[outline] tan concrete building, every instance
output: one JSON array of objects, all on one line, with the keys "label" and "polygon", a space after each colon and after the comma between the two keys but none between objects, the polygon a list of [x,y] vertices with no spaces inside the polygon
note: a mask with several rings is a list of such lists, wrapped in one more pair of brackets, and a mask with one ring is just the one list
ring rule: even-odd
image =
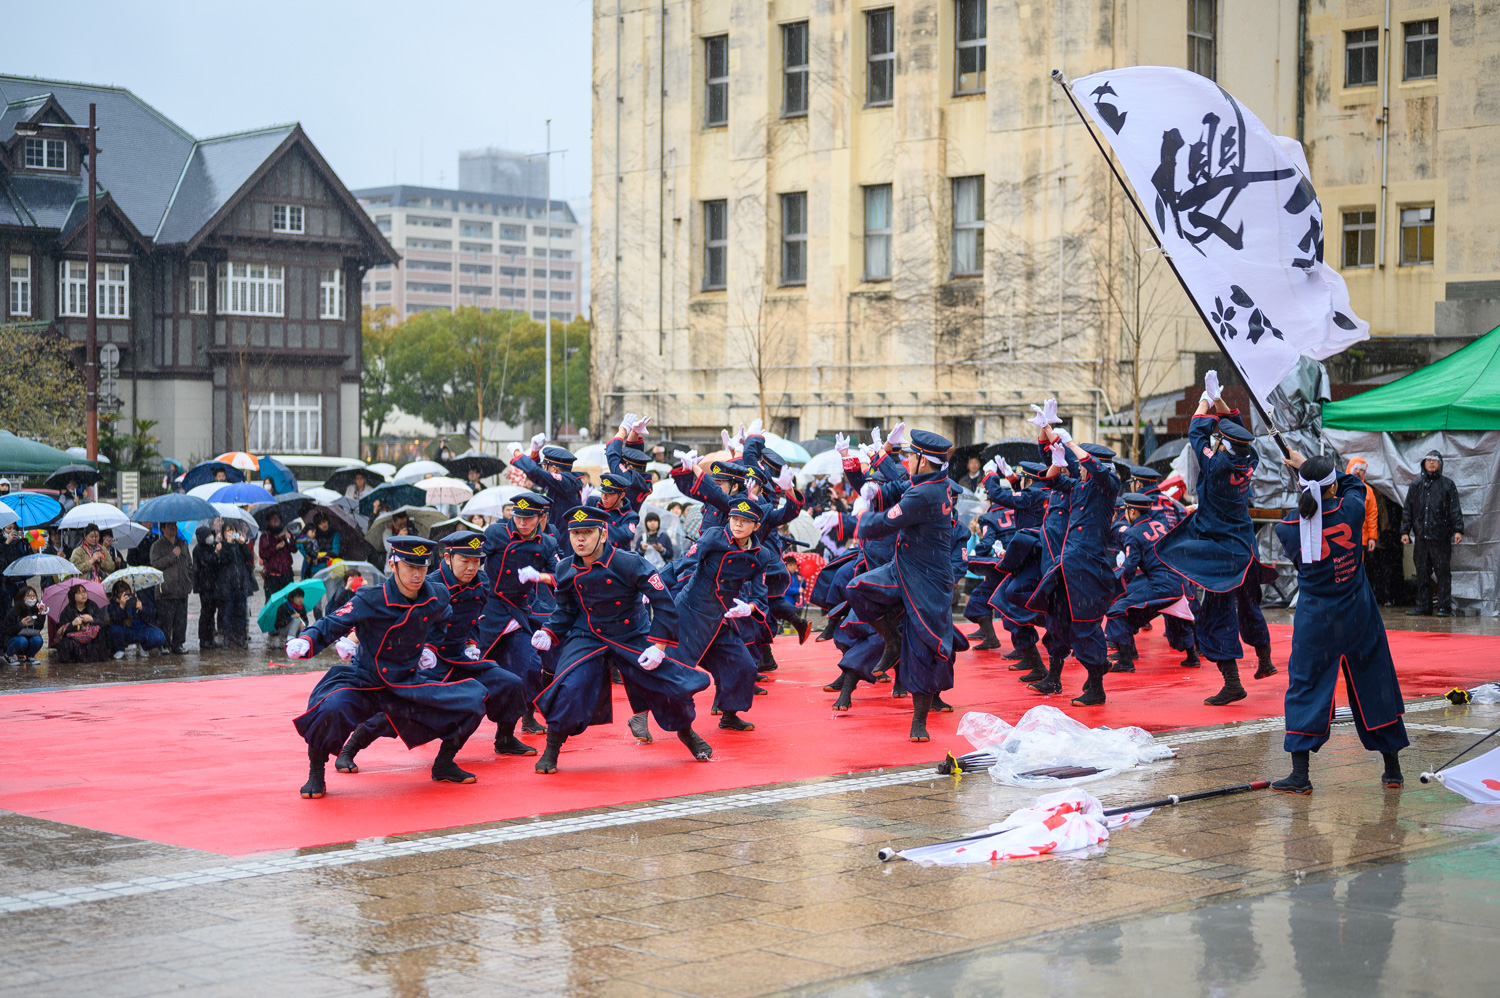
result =
[{"label": "tan concrete building", "polygon": [[[1384,4],[1232,0],[1089,2],[690,0],[643,5],[596,0],[594,41],[593,354],[605,423],[624,410],[650,413],[675,436],[692,438],[758,415],[792,438],[904,418],[964,442],[1026,432],[1027,403],[1055,393],[1082,433],[1141,397],[1162,397],[1193,382],[1215,349],[1189,302],[1158,261],[1080,121],[1047,74],[1057,67],[1069,78],[1132,63],[1184,66],[1213,76],[1277,133],[1304,137],[1328,225],[1352,226],[1354,305],[1381,335],[1477,331],[1500,268],[1492,234],[1499,223],[1481,150],[1498,148],[1500,102],[1486,95],[1499,47],[1500,13],[1392,3],[1388,46],[1377,46],[1377,82],[1339,86],[1370,25],[1385,39]],[[1385,257],[1366,267],[1360,246],[1382,231]],[[1345,233],[1327,232],[1330,257],[1342,252]],[[1377,119],[1389,103],[1388,141]]]}]

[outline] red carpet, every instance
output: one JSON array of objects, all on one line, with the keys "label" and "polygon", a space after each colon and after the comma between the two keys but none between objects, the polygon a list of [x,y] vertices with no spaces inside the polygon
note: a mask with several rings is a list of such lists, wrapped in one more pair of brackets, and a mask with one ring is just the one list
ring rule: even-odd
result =
[{"label": "red carpet", "polygon": [[[694,763],[672,735],[642,747],[628,736],[623,695],[617,692],[616,723],[568,741],[557,776],[534,775],[533,759],[495,758],[487,750],[494,728],[486,721],[458,761],[480,777],[474,786],[434,785],[427,774],[435,746],[410,752],[386,738],[361,754],[362,773],[348,777],[329,769],[329,797],[305,802],[295,793],[305,777],[305,750],[290,721],[302,710],[316,674],[285,674],[0,696],[0,752],[8,765],[0,780],[0,808],[90,828],[231,855],[301,847],[933,761],[949,750],[968,750],[954,733],[964,710],[993,711],[1011,722],[1042,699],[1018,684],[998,653],[963,653],[951,714],[933,715],[931,745],[908,743],[909,701],[889,698],[889,686],[859,688],[852,713],[834,716],[821,685],[836,674],[836,651],[831,644],[796,645],[782,639],[776,648],[783,667],[748,716],[759,726],[750,734],[724,732],[703,712],[697,726],[716,749],[711,763]],[[1153,731],[1280,715],[1290,627],[1272,627],[1281,675],[1248,685],[1250,698],[1227,708],[1208,708],[1200,701],[1220,686],[1215,668],[1181,669],[1158,630],[1141,636],[1139,672],[1108,677],[1109,704],[1101,708],[1070,708],[1063,697],[1045,699],[1092,726],[1138,724]],[[1496,679],[1500,638],[1391,631],[1390,638],[1407,699]],[[1077,693],[1082,671],[1072,664],[1064,676],[1069,696]]]}]

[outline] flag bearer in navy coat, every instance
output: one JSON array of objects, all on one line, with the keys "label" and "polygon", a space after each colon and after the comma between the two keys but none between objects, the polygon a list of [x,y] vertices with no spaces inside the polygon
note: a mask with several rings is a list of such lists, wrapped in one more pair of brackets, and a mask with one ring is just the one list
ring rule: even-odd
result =
[{"label": "flag bearer in navy coat", "polygon": [[391,538],[390,576],[382,587],[365,586],[347,602],[286,642],[288,658],[307,659],[355,630],[359,645],[338,649],[350,659],[330,669],[312,690],[307,711],[293,722],[308,744],[310,767],[308,781],[300,791],[303,798],[322,798],[325,793],[324,770],[328,756],[338,753],[351,733],[366,720],[383,713],[409,748],[437,739],[443,743],[431,771],[435,782],[474,783],[477,777],[459,768],[453,758],[484,716],[487,690],[475,677],[442,682],[424,672],[437,664],[436,655],[427,645],[432,631],[445,625],[451,614],[448,588],[426,578],[434,543],[424,537]]},{"label": "flag bearer in navy coat", "polygon": [[691,729],[695,715],[694,694],[708,686],[708,677],[666,656],[666,649],[676,643],[677,615],[672,596],[652,565],[640,556],[608,544],[607,521],[595,507],[580,506],[563,517],[573,556],[559,567],[555,576],[557,607],[549,622],[530,639],[538,651],[560,646],[557,671],[535,702],[548,722],[547,745],[535,768],[541,774],[556,773],[560,749],[568,737],[612,720],[611,667],[617,668],[633,701],[644,704],[664,730],[673,731],[699,761],[712,757],[712,747]]},{"label": "flag bearer in navy coat", "polygon": [[1297,570],[1299,584],[1285,702],[1285,750],[1292,755],[1292,774],[1271,784],[1277,791],[1307,794],[1314,788],[1308,776],[1309,753],[1318,751],[1329,739],[1335,686],[1342,671],[1359,739],[1366,749],[1383,753],[1382,785],[1397,788],[1404,782],[1397,754],[1410,743],[1402,719],[1404,704],[1378,605],[1363,568],[1364,484],[1355,476],[1337,473],[1335,463],[1325,455],[1308,458],[1293,450],[1285,463],[1297,470],[1301,497],[1298,508],[1275,527],[1276,535]]},{"label": "flag bearer in navy coat", "polygon": [[[931,740],[925,724],[935,696],[953,686],[953,649],[952,602],[955,583],[952,548],[955,514],[946,471],[953,444],[934,432],[912,430],[906,468],[912,484],[882,516],[862,518],[856,533],[862,540],[897,534],[895,553],[890,563],[854,579],[847,588],[853,612],[883,637],[888,651],[898,649],[901,682],[910,691],[914,709],[909,739],[917,743]],[[845,674],[845,689],[851,688],[850,674]]]},{"label": "flag bearer in navy coat", "polygon": [[561,510],[571,509],[581,504],[583,481],[572,471],[577,456],[559,446],[545,446],[546,434],[537,434],[531,440],[529,454],[523,453],[519,443],[511,443],[512,464],[521,471],[548,496],[554,508]]},{"label": "flag bearer in navy coat", "polygon": [[1244,652],[1239,638],[1238,591],[1253,567],[1257,566],[1254,526],[1249,516],[1250,483],[1258,463],[1251,433],[1243,426],[1238,412],[1223,403],[1216,373],[1210,370],[1205,380],[1205,390],[1189,427],[1189,445],[1199,464],[1198,505],[1158,542],[1157,553],[1162,562],[1190,582],[1205,589],[1195,624],[1198,652],[1217,665],[1224,682],[1220,691],[1203,702],[1220,707],[1247,697],[1239,677],[1238,662]]},{"label": "flag bearer in navy coat", "polygon": [[[550,596],[539,592],[537,583],[551,574],[554,566],[552,537],[545,532],[544,522],[552,504],[548,496],[529,492],[516,496],[510,519],[490,525],[485,531],[482,551],[487,582],[487,599],[475,635],[483,659],[493,661],[522,680],[527,705],[541,692],[544,660],[531,645],[530,637],[546,616],[538,611],[539,604],[550,606]],[[528,710],[523,719],[522,730],[537,735],[545,731]]]}]

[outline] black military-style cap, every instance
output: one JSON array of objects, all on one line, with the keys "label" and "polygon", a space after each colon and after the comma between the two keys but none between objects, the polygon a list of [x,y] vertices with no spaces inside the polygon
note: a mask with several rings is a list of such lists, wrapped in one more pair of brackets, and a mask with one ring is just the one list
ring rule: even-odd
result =
[{"label": "black military-style cap", "polygon": [[409,564],[427,566],[436,547],[434,542],[426,538],[402,535],[388,538],[392,558]]},{"label": "black military-style cap", "polygon": [[910,431],[909,438],[912,449],[925,456],[941,461],[946,461],[954,445],[946,438],[934,432],[919,429]]},{"label": "black military-style cap", "polygon": [[604,472],[600,477],[600,487],[603,492],[617,493],[624,492],[631,485],[631,479],[624,475],[612,472]]},{"label": "black military-style cap", "polygon": [[463,530],[453,532],[442,538],[441,543],[446,553],[454,553],[463,555],[467,557],[479,557],[482,551],[484,540],[483,534],[472,531]]},{"label": "black military-style cap", "polygon": [[554,445],[543,447],[542,454],[544,461],[571,467],[576,461],[576,456],[565,448]]},{"label": "black military-style cap", "polygon": [[709,471],[710,477],[731,479],[739,481],[743,481],[747,476],[748,472],[745,464],[739,461],[720,460],[712,462]]},{"label": "black military-style cap", "polygon": [[1097,443],[1084,443],[1079,445],[1081,449],[1094,458],[1105,461],[1114,461],[1116,458],[1116,451]]},{"label": "black military-style cap", "polygon": [[513,515],[530,516],[537,516],[549,511],[551,506],[551,499],[542,493],[525,492],[514,499],[513,506]]},{"label": "black military-style cap", "polygon": [[584,529],[607,529],[609,524],[603,512],[598,507],[580,506],[568,512],[563,521],[567,530]]},{"label": "black military-style cap", "polygon": [[1148,466],[1140,465],[1133,465],[1129,468],[1131,477],[1141,481],[1155,482],[1160,480],[1162,474],[1155,469]]},{"label": "black military-style cap", "polygon": [[1132,492],[1125,494],[1121,497],[1125,506],[1129,508],[1141,510],[1149,510],[1153,508],[1154,502],[1151,497],[1141,493]]},{"label": "black military-style cap", "polygon": [[626,446],[621,449],[621,457],[624,462],[638,470],[643,470],[650,459],[648,454],[638,449]]},{"label": "black military-style cap", "polygon": [[1254,436],[1250,431],[1234,420],[1220,418],[1218,425],[1219,432],[1222,436],[1234,442],[1248,444],[1254,440]]},{"label": "black military-style cap", "polygon": [[752,520],[758,524],[763,520],[765,513],[764,509],[757,503],[746,500],[741,500],[731,504],[726,516]]}]

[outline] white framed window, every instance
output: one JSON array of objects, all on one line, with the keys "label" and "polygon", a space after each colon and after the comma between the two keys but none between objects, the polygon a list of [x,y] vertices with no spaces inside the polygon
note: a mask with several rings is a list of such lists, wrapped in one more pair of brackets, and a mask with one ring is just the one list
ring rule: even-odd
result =
[{"label": "white framed window", "polygon": [[726,287],[727,267],[727,200],[702,201],[704,232],[703,290],[722,290]]},{"label": "white framed window", "polygon": [[892,102],[895,53],[894,44],[894,8],[888,8],[866,11],[867,43],[867,72],[866,105],[884,105]]},{"label": "white framed window", "polygon": [[320,285],[319,299],[320,303],[320,318],[340,319],[344,318],[344,291],[341,269],[321,269],[319,273]]},{"label": "white framed window", "polygon": [[218,311],[223,314],[282,316],[284,312],[284,268],[280,266],[226,261],[218,264]]},{"label": "white framed window", "polygon": [[293,233],[304,233],[304,208],[299,205],[292,205],[278,204],[273,206],[272,215],[272,228],[274,232]]},{"label": "white framed window", "polygon": [[807,192],[781,194],[782,224],[782,255],[781,282],[782,286],[805,285],[807,277]]},{"label": "white framed window", "polygon": [[27,255],[10,255],[9,264],[9,316],[20,317],[30,316],[32,311],[31,300],[32,295],[31,258]]},{"label": "white framed window", "polygon": [[1187,38],[1188,48],[1188,69],[1210,79],[1216,79],[1216,0],[1188,0]]},{"label": "white framed window", "polygon": [[249,396],[249,446],[255,453],[275,453],[314,454],[321,453],[322,397],[319,393],[294,392],[256,393]]},{"label": "white framed window", "polygon": [[952,276],[976,275],[982,273],[984,249],[984,229],[983,176],[953,178]]},{"label": "white framed window", "polygon": [[1438,70],[1439,40],[1437,19],[1422,20],[1403,24],[1404,32],[1405,53],[1403,77],[1405,81],[1436,78]]},{"label": "white framed window", "polygon": [[1434,206],[1404,207],[1400,208],[1400,266],[1431,266],[1434,262],[1435,229]]},{"label": "white framed window", "polygon": [[864,187],[865,232],[864,237],[864,281],[885,281],[891,279],[892,248],[891,185],[874,185]]},{"label": "white framed window", "polygon": [[208,278],[207,263],[200,261],[191,261],[189,265],[188,298],[188,310],[190,314],[206,314],[208,309]]},{"label": "white framed window", "polygon": [[984,91],[986,86],[987,54],[987,3],[983,0],[955,0],[956,25],[955,78],[955,94],[979,93]]},{"label": "white framed window", "polygon": [[729,53],[727,34],[703,38],[705,53],[705,127],[714,127],[728,125]]},{"label": "white framed window", "polygon": [[[96,315],[101,318],[123,318],[129,315],[129,264],[100,262],[96,266]],[[59,298],[59,310],[63,315],[82,317],[87,315],[87,262],[66,260],[60,263]]]},{"label": "white framed window", "polygon": [[67,169],[67,144],[64,140],[48,138],[26,138],[24,152],[25,166],[29,168],[62,171]]},{"label": "white framed window", "polygon": [[808,109],[809,75],[808,40],[808,21],[800,21],[782,25],[783,55],[783,98],[782,117],[806,116]]}]

